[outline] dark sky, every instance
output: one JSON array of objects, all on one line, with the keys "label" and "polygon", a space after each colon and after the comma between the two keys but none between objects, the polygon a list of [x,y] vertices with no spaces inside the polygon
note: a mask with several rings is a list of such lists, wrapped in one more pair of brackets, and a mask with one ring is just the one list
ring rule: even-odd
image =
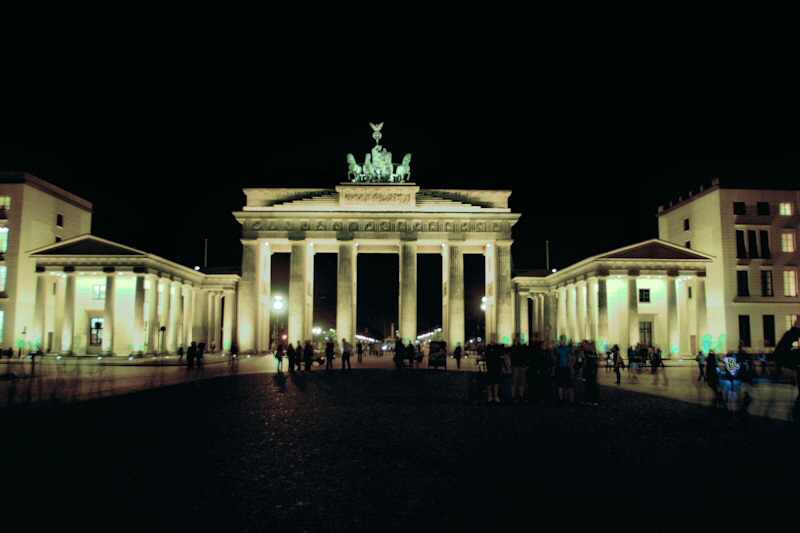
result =
[{"label": "dark sky", "polygon": [[[94,203],[94,233],[192,267],[203,262],[204,239],[208,239],[208,266],[240,264],[239,226],[230,213],[244,205],[243,187],[331,187],[346,179],[346,153],[362,157],[373,144],[369,122],[385,122],[383,144],[398,157],[412,151],[412,180],[423,188],[484,188],[512,190],[511,207],[523,215],[514,233],[513,255],[515,268],[545,268],[545,240],[550,242],[550,266],[562,268],[589,256],[657,236],[655,217],[657,206],[714,177],[794,185],[800,164],[798,87],[786,65],[755,55],[727,53],[722,49],[681,53],[668,49],[655,53],[633,50],[612,54],[587,48],[582,54],[527,52],[525,48],[487,50],[476,47],[456,53],[388,57],[383,62],[330,53],[303,61],[266,54],[256,63],[251,56],[205,62],[196,56],[128,54],[110,63],[49,59],[48,64],[21,65],[0,88],[0,169],[29,171]],[[373,289],[396,297],[396,274],[391,274]],[[372,288],[359,286],[359,294],[374,294]],[[378,264],[373,268],[392,271],[393,265]]]}]

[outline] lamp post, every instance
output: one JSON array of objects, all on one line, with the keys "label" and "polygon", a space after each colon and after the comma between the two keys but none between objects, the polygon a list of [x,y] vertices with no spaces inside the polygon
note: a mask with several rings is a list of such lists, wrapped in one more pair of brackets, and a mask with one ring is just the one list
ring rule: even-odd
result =
[{"label": "lamp post", "polygon": [[272,308],[276,314],[276,319],[273,323],[272,344],[272,348],[275,349],[278,343],[280,333],[279,322],[278,318],[284,310],[286,305],[282,295],[275,295],[272,304]]}]

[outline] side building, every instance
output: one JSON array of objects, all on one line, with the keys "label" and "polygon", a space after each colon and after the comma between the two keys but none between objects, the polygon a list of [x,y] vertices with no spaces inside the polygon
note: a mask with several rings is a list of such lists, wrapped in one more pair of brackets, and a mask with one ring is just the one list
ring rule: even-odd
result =
[{"label": "side building", "polygon": [[92,203],[26,172],[0,172],[0,346],[5,350],[12,348],[17,353],[28,350],[37,342],[44,342],[32,332],[34,316],[36,279],[34,261],[28,256],[27,251],[91,232]]},{"label": "side building", "polygon": [[797,234],[800,223],[800,190],[775,190],[726,187],[715,178],[708,187],[704,187],[658,209],[658,230],[660,239],[709,254],[714,259],[708,268],[708,284],[709,332],[717,343],[725,346],[726,351],[736,351],[740,345],[755,352],[771,352],[780,337],[794,322],[800,310],[800,299],[798,295],[798,270],[800,255],[797,249]]}]

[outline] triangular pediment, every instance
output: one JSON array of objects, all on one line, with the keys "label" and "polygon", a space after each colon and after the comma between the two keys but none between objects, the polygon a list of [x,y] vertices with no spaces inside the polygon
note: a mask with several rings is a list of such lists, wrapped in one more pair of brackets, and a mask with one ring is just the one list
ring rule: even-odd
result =
[{"label": "triangular pediment", "polygon": [[31,252],[31,256],[117,256],[147,256],[148,254],[139,250],[92,235],[87,234],[40,248]]},{"label": "triangular pediment", "polygon": [[632,259],[655,260],[711,260],[710,256],[658,239],[653,239],[615,250],[599,256],[596,259]]}]

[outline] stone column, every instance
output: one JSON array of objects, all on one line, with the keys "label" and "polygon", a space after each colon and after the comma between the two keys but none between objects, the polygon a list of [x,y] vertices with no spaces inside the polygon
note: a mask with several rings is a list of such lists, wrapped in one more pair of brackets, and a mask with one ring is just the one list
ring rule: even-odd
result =
[{"label": "stone column", "polygon": [[[44,272],[36,272],[36,295],[33,326],[30,337],[33,342],[33,352],[39,349],[44,350],[45,340],[44,342],[45,332],[45,316],[47,296],[47,278]],[[28,350],[26,345],[23,350]]]},{"label": "stone column", "polygon": [[578,336],[577,317],[577,292],[575,284],[572,284],[568,286],[566,293],[567,299],[567,317],[568,325],[567,329],[569,342],[576,342]]},{"label": "stone column", "polygon": [[498,342],[496,324],[496,285],[495,274],[496,264],[495,260],[496,254],[495,246],[491,244],[487,244],[484,251],[485,261],[485,286],[486,308],[484,313],[485,323],[485,341],[487,344],[493,339]]},{"label": "stone column", "polygon": [[222,339],[221,335],[222,331],[222,294],[217,292],[213,293],[214,311],[214,332],[212,338],[212,342],[215,344],[216,350],[222,350]]},{"label": "stone column", "polygon": [[145,276],[140,274],[135,276],[134,305],[133,327],[132,336],[132,354],[141,355],[144,353],[145,344],[144,329],[144,309],[145,291],[144,286]]},{"label": "stone column", "polygon": [[597,303],[597,310],[598,320],[597,322],[598,338],[602,342],[610,344],[609,334],[608,311],[608,304],[607,281],[607,277],[600,277],[598,280]]},{"label": "stone column", "polygon": [[576,316],[577,332],[576,339],[581,340],[581,341],[589,338],[588,332],[588,322],[587,287],[587,283],[582,280],[576,283]]},{"label": "stone column", "polygon": [[76,290],[76,274],[72,272],[67,273],[64,301],[64,313],[62,339],[62,352],[68,355],[73,355],[75,331],[75,312]]},{"label": "stone column", "polygon": [[63,344],[63,336],[65,301],[65,288],[66,282],[64,274],[59,274],[56,278],[55,302],[54,315],[54,344],[53,348],[57,353],[61,353]]},{"label": "stone column", "polygon": [[680,352],[680,344],[677,309],[676,285],[676,275],[669,273],[666,279],[667,311],[668,354],[677,356]]},{"label": "stone column", "polygon": [[604,348],[604,344],[598,344],[599,338],[597,323],[597,294],[595,289],[596,285],[596,280],[592,280],[591,282],[587,282],[587,320],[588,324],[587,333],[587,338],[592,340],[599,349]]},{"label": "stone column", "polygon": [[109,273],[106,275],[105,292],[105,297],[102,346],[102,353],[105,355],[112,355],[116,352],[114,350],[115,318],[115,273]]},{"label": "stone column", "polygon": [[695,297],[698,343],[701,350],[706,354],[714,343],[708,328],[708,322],[706,296],[705,283],[705,274],[698,274],[695,280]]},{"label": "stone column", "polygon": [[159,293],[159,278],[155,276],[148,276],[150,287],[148,297],[148,343],[147,351],[151,354],[157,354],[159,348],[158,343],[159,329],[160,325],[158,315]]},{"label": "stone column", "polygon": [[222,331],[222,343],[220,348],[223,353],[230,353],[232,343],[233,335],[232,327],[233,323],[233,318],[235,311],[233,300],[234,300],[234,291],[230,290],[224,290],[224,305]]},{"label": "stone column", "polygon": [[[521,334],[520,342],[524,343],[528,343],[530,340],[529,309],[528,310],[529,298],[528,293],[518,296],[519,303],[518,320],[519,324],[517,330]],[[534,304],[534,321],[536,318],[536,309]]]},{"label": "stone column", "polygon": [[170,302],[167,322],[168,326],[166,333],[165,347],[168,353],[176,353],[180,319],[180,309],[182,304],[181,297],[180,284],[176,282],[171,282],[168,286],[170,293]]},{"label": "stone column", "polygon": [[639,337],[638,298],[637,282],[638,272],[628,274],[628,323],[629,345],[635,346],[639,341]]},{"label": "stone column", "polygon": [[417,254],[416,243],[410,242],[400,242],[399,279],[399,325],[402,341],[406,345],[410,342],[416,342],[417,332]]},{"label": "stone column", "polygon": [[190,286],[183,286],[184,297],[183,301],[184,305],[183,310],[184,324],[182,341],[185,349],[189,347],[194,337],[194,289]]},{"label": "stone column", "polygon": [[258,267],[259,248],[256,240],[243,240],[242,272],[238,296],[238,330],[237,334],[240,352],[251,352],[255,350],[258,318],[258,296],[259,292],[258,281],[259,272]]},{"label": "stone column", "polygon": [[305,330],[305,316],[307,281],[306,277],[307,271],[307,245],[305,241],[296,241],[291,243],[290,273],[287,317],[288,335],[287,343],[303,342],[308,338],[308,334]]},{"label": "stone column", "polygon": [[568,329],[567,310],[567,297],[568,291],[566,287],[562,287],[557,290],[557,327],[554,328],[555,334],[555,341],[559,343],[561,335],[568,338],[570,337]]},{"label": "stone column", "polygon": [[[465,338],[465,313],[464,290],[464,275],[463,244],[450,242],[446,247],[447,253],[448,279],[447,283],[448,287],[447,301],[448,311],[445,334],[448,351],[452,352],[458,344],[464,346]],[[489,321],[487,317],[487,330]]]},{"label": "stone column", "polygon": [[[512,262],[510,241],[497,241],[496,246],[496,260],[495,277],[497,320],[496,325],[498,336],[498,341],[508,346],[512,344],[514,333],[514,308],[513,285],[511,279],[511,266]],[[463,294],[463,280],[462,282],[462,296]]]},{"label": "stone column", "polygon": [[159,320],[161,326],[166,328],[163,333],[159,330],[158,347],[159,354],[169,353],[168,341],[172,327],[170,320],[170,315],[172,300],[171,289],[172,283],[170,280],[166,280],[163,286],[163,292],[160,294],[163,299],[163,303]]},{"label": "stone column", "polygon": [[355,347],[356,317],[356,278],[355,274],[357,261],[356,247],[354,241],[340,241],[338,246],[337,269],[337,312],[336,317],[337,343],[341,343],[341,338],[345,338]]},{"label": "stone column", "polygon": [[556,335],[558,324],[557,309],[557,292],[549,292],[543,296],[542,306],[544,319],[542,327],[542,340],[549,339],[556,340]]}]

